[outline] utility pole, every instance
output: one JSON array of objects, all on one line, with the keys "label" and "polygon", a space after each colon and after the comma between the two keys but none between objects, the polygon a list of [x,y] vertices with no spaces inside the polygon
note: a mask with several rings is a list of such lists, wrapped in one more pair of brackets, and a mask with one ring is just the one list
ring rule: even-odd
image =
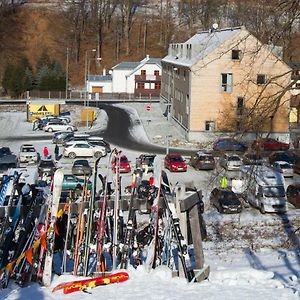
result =
[{"label": "utility pole", "polygon": [[66,63],[66,90],[65,99],[69,98],[68,97],[68,85],[69,69],[68,71],[69,67],[69,49],[67,46],[67,50]]}]

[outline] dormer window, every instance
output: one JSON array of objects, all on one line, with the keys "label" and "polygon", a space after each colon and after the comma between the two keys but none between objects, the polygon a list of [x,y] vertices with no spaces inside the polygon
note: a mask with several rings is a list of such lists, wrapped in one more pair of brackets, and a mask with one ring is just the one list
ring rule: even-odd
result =
[{"label": "dormer window", "polygon": [[240,60],[241,58],[241,51],[239,50],[233,49],[235,50],[232,50],[231,54],[232,60]]}]

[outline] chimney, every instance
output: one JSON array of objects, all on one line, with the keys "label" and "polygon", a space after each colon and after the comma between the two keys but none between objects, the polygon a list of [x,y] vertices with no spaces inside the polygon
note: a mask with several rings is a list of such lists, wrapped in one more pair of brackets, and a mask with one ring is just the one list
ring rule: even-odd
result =
[{"label": "chimney", "polygon": [[103,68],[102,75],[105,76],[106,74],[106,70],[107,69]]}]

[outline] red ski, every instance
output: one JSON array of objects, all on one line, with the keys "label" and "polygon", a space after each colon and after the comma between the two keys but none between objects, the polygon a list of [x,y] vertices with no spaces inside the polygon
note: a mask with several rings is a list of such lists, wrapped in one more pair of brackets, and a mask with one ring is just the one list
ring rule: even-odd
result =
[{"label": "red ski", "polygon": [[129,276],[127,272],[120,272],[113,274],[109,275],[86,279],[70,282],[62,283],[56,286],[52,291],[53,292],[58,291],[56,290],[64,289],[64,294],[69,294],[78,291],[84,291],[84,290],[102,285],[107,285],[109,284],[123,282],[129,279]]}]

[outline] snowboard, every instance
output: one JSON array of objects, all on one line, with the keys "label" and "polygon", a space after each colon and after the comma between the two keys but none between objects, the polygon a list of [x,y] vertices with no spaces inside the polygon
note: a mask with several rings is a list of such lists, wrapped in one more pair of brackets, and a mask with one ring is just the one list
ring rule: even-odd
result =
[{"label": "snowboard", "polygon": [[74,281],[70,282],[62,283],[56,286],[52,291],[53,292],[63,289],[64,290],[64,294],[69,294],[78,291],[85,291],[86,289],[109,284],[123,282],[129,279],[129,276],[127,272],[119,272],[114,274],[92,278]]}]

